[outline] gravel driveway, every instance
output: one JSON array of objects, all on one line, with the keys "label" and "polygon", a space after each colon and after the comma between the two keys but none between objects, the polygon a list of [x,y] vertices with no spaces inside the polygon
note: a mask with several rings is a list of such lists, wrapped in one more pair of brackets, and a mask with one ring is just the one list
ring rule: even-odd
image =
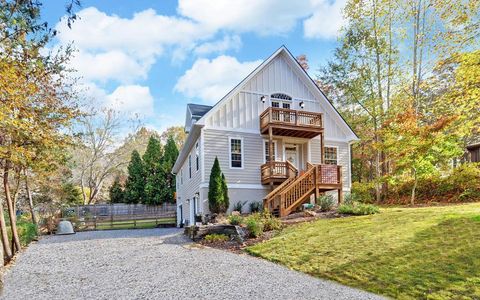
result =
[{"label": "gravel driveway", "polygon": [[327,281],[316,279],[269,262],[246,255],[238,255],[214,249],[195,247],[186,240],[178,229],[150,229],[146,230],[128,230],[85,232],[67,236],[52,236],[44,238],[39,242],[31,245],[18,259],[13,267],[4,276],[4,290],[0,299],[188,299],[362,299],[376,299],[380,297]]}]

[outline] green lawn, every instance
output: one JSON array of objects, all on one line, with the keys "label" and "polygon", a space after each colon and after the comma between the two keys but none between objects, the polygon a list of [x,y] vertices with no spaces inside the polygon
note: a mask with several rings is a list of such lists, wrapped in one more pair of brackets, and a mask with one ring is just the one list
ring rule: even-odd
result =
[{"label": "green lawn", "polygon": [[151,219],[145,220],[137,220],[135,227],[133,221],[113,221],[113,229],[110,222],[97,222],[97,230],[114,229],[135,229],[133,228],[139,229],[154,228],[160,224],[176,224],[176,218],[163,218],[156,221]]},{"label": "green lawn", "polygon": [[271,240],[252,246],[246,250],[250,253],[283,264],[287,267],[319,277],[331,279],[341,283],[399,299],[480,299],[480,203],[453,206],[421,208],[385,208],[377,215],[331,219],[325,219],[290,227]]}]

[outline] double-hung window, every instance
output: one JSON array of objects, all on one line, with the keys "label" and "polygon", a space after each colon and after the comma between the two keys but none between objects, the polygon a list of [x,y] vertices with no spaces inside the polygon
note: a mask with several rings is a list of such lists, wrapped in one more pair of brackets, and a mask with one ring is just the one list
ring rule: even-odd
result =
[{"label": "double-hung window", "polygon": [[230,167],[233,168],[243,168],[243,142],[241,138],[229,138],[230,144],[229,146],[230,148]]},{"label": "double-hung window", "polygon": [[[269,161],[269,143],[268,141],[264,141],[264,161],[265,163]],[[274,140],[273,145],[272,160],[275,161],[276,159],[276,146],[277,146],[275,141]]]},{"label": "double-hung window", "polygon": [[191,155],[189,155],[189,163],[188,161],[189,165],[189,178],[193,177],[192,176],[192,166]]},{"label": "double-hung window", "polygon": [[324,150],[324,163],[326,164],[337,165],[338,163],[338,154],[337,152],[338,148],[336,147],[325,147]]},{"label": "double-hung window", "polygon": [[196,167],[196,171],[200,170],[199,169],[199,146],[197,141],[195,148],[195,155]]}]

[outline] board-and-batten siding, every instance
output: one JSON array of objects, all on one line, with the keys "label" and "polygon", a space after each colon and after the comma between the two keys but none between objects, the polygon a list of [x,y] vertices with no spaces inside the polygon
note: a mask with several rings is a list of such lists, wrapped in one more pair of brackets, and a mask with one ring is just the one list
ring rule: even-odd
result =
[{"label": "board-and-batten siding", "polygon": [[[208,182],[215,157],[218,157],[221,169],[225,176],[228,184],[249,184],[260,185],[260,167],[263,163],[263,139],[260,134],[248,133],[243,133],[228,131],[209,129],[203,130],[204,146],[205,181]],[[234,169],[230,168],[229,149],[230,145],[229,142],[230,138],[241,138],[243,141],[243,169]]]},{"label": "board-and-batten siding", "polygon": [[201,157],[200,136],[194,144],[189,154],[192,158],[192,178],[189,178],[189,160],[188,155],[183,164],[180,170],[183,170],[183,185],[180,178],[182,172],[179,172],[176,179],[178,183],[177,186],[177,204],[182,204],[183,219],[188,220],[190,215],[190,204],[185,201],[188,199],[192,200],[196,193],[199,192],[201,180],[202,161],[200,160],[200,166],[198,171],[196,170],[195,159],[195,144],[198,143],[199,144],[200,159]]},{"label": "board-and-batten siding", "polygon": [[[342,166],[343,186],[343,190],[350,190],[350,159],[349,144],[345,142],[337,142],[325,140],[325,147],[337,147],[337,164]],[[320,142],[319,138],[315,138],[310,140],[310,147],[311,163],[317,164],[321,162],[320,157],[321,159],[320,146]]]},{"label": "board-and-batten siding", "polygon": [[331,115],[331,109],[327,109],[328,104],[325,99],[317,99],[317,94],[312,91],[310,87],[304,84],[297,69],[285,58],[285,54],[281,54],[272,60],[267,66],[241,87],[241,91],[234,95],[215,108],[215,112],[208,116],[205,121],[206,128],[237,129],[241,129],[254,131],[259,129],[259,115],[270,106],[269,100],[263,103],[259,100],[262,95],[270,95],[278,92],[290,95],[293,99],[292,109],[302,110],[299,106],[300,101],[304,101],[305,107],[303,110],[324,113],[324,122],[326,138],[345,139],[346,135],[337,124],[337,117]]}]

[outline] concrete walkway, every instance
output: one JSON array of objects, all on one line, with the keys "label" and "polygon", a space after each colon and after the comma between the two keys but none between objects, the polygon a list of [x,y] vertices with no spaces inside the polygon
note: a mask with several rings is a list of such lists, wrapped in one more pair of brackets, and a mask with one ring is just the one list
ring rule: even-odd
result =
[{"label": "concrete walkway", "polygon": [[178,229],[148,229],[146,230],[128,230],[85,232],[67,236],[54,236],[43,238],[40,242],[32,244],[17,260],[14,266],[5,274],[3,292],[0,299],[193,299],[381,299],[378,296],[327,281],[314,278],[266,261],[245,255],[238,255],[214,249],[197,247],[186,240]]}]

